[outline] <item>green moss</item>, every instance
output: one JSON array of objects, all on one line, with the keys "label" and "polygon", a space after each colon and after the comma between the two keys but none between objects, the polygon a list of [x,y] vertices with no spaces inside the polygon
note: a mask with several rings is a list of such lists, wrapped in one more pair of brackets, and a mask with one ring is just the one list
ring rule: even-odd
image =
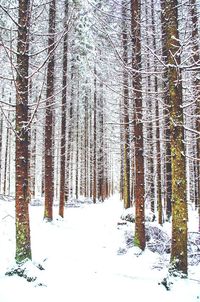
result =
[{"label": "green moss", "polygon": [[31,259],[31,251],[29,229],[28,231],[29,226],[28,225],[18,221],[16,223],[16,262],[19,263],[20,263],[27,259]]},{"label": "green moss", "polygon": [[140,242],[138,236],[137,238],[137,233],[134,238],[134,244],[135,246],[140,247]]}]

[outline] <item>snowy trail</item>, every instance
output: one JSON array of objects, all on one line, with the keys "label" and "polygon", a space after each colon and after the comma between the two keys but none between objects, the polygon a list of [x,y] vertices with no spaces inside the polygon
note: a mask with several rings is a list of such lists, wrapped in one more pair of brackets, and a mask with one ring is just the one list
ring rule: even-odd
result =
[{"label": "snowy trail", "polygon": [[[174,301],[179,299],[183,302],[190,302],[197,301],[196,288],[192,296],[186,281],[181,282],[175,293],[173,291],[167,292],[164,287],[158,284],[162,279],[166,271],[153,270],[154,263],[158,260],[155,255],[147,251],[141,257],[136,257],[132,248],[126,255],[118,255],[117,251],[123,244],[123,232],[117,229],[117,225],[122,209],[122,205],[116,196],[102,204],[88,205],[78,208],[67,208],[65,212],[65,220],[56,219],[51,223],[46,223],[42,221],[43,210],[42,207],[31,207],[31,225],[33,260],[41,262],[45,259],[44,264],[45,270],[41,272],[39,278],[46,286],[40,287],[34,287],[33,283],[28,283],[24,279],[17,277],[0,277],[0,302],[28,302],[38,301],[59,302],[77,302],[81,301],[85,302],[116,301],[114,302],[129,301],[137,297],[142,302],[150,301],[157,302],[162,298],[162,302]],[[53,209],[56,213],[57,208]]]},{"label": "snowy trail", "polygon": [[[117,225],[122,209],[122,205],[113,198],[104,204],[89,205],[82,208],[66,209],[66,217],[64,222],[65,226],[62,230],[62,235],[58,226],[53,237],[55,241],[53,247],[51,242],[47,243],[49,257],[47,261],[48,269],[45,271],[46,275],[44,279],[47,280],[49,290],[53,289],[50,298],[60,301],[66,301],[67,297],[71,302],[81,301],[121,301],[125,299],[129,300],[133,293],[137,296],[143,295],[142,301],[146,301],[147,295],[141,289],[146,281],[146,291],[150,292],[155,283],[151,276],[144,276],[142,270],[139,274],[138,264],[128,261],[122,256],[117,255],[117,251],[122,243],[121,233],[117,229]],[[160,294],[165,290],[161,287],[157,297],[160,301]]]}]

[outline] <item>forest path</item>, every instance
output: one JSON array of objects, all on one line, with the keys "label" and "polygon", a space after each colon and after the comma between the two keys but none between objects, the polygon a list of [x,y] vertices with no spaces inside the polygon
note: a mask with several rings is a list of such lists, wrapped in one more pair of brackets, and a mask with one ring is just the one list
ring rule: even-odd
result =
[{"label": "forest path", "polygon": [[[12,265],[15,249],[15,228],[13,216],[14,208],[14,203],[0,203],[2,217],[6,216],[9,219],[4,219],[0,229],[1,238],[0,263],[0,302],[37,302],[41,301],[56,302],[117,302],[137,300],[144,302],[161,302],[177,301],[188,302],[199,301],[197,293],[199,293],[199,284],[189,284],[185,278],[173,285],[173,290],[167,292],[164,286],[158,284],[166,275],[166,269],[160,270],[153,268],[159,264],[159,255],[152,253],[148,249],[138,257],[136,248],[130,248],[126,254],[118,255],[118,249],[124,247],[124,234],[125,226],[118,229],[117,223],[123,210],[123,206],[117,195],[101,204],[89,204],[74,208],[65,208],[65,219],[57,217],[58,207],[54,207],[54,220],[50,223],[43,222],[43,206],[30,206],[31,232],[31,239],[33,263],[41,263],[46,270],[40,271],[30,262],[30,276],[39,276],[35,282],[28,282],[23,278],[16,276],[11,277],[5,276],[4,267]],[[45,286],[38,286],[40,282]]]},{"label": "forest path", "polygon": [[[123,244],[123,231],[117,230],[117,223],[122,212],[122,203],[120,203],[116,195],[102,204],[95,204],[88,205],[78,208],[67,208],[65,211],[65,219],[54,224],[52,229],[48,224],[46,227],[51,229],[51,234],[45,244],[45,248],[48,258],[46,261],[46,269],[44,273],[44,280],[47,280],[48,290],[49,297],[49,290],[53,292],[50,294],[51,300],[77,302],[82,300],[83,302],[102,301],[120,301],[129,300],[132,295],[141,296],[142,301],[146,301],[147,292],[150,292],[156,281],[152,277],[152,271],[150,274],[144,273],[145,262],[141,267],[141,261],[132,255],[118,255],[117,251]],[[140,289],[144,287],[145,283],[145,292]],[[160,299],[160,292],[157,297]],[[148,262],[149,256],[146,260]],[[159,290],[162,292],[163,288]]]}]

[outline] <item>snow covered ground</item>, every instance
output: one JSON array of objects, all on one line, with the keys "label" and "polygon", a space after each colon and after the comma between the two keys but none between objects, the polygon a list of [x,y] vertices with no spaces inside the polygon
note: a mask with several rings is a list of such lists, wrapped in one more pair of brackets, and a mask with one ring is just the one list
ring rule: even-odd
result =
[{"label": "snow covered ground", "polygon": [[55,217],[53,223],[44,223],[43,218],[43,206],[30,206],[31,230],[33,263],[40,263],[46,270],[39,270],[33,264],[29,263],[29,274],[38,278],[33,282],[29,282],[18,276],[5,276],[5,272],[14,265],[15,242],[14,201],[0,201],[0,302],[34,302],[38,301],[59,302],[70,302],[131,301],[138,300],[142,302],[148,301],[161,302],[177,301],[188,302],[200,301],[200,265],[189,266],[189,279],[173,280],[170,292],[160,283],[167,274],[168,255],[160,255],[147,249],[143,254],[135,247],[127,249],[124,235],[125,230],[133,228],[132,224],[118,226],[122,212],[122,205],[117,194],[103,203],[95,204],[83,204],[79,207],[69,207],[65,209],[65,218],[61,219],[56,215],[58,208],[54,208]]}]

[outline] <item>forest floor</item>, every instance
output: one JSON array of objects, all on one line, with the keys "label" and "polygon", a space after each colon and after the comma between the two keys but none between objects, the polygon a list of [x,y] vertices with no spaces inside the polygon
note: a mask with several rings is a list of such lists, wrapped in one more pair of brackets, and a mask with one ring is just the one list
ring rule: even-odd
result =
[{"label": "forest floor", "polygon": [[[34,262],[25,264],[27,275],[38,277],[34,282],[29,282],[25,279],[16,275],[10,277],[4,274],[14,265],[15,242],[14,201],[0,200],[0,302],[23,302],[27,301],[70,302],[130,301],[137,298],[142,302],[150,301],[159,302],[179,301],[184,302],[200,301],[200,265],[189,266],[189,272],[188,279],[173,278],[170,290],[166,289],[160,282],[167,276],[169,255],[154,253],[147,248],[145,253],[133,246],[128,247],[125,238],[125,233],[133,228],[133,224],[119,225],[121,215],[124,209],[117,194],[103,203],[94,204],[82,203],[75,207],[71,206],[65,209],[65,218],[61,219],[56,215],[58,207],[54,207],[55,216],[53,222],[47,223],[43,221],[43,206],[39,205],[30,207],[32,254]],[[36,267],[38,263],[45,269],[41,271]]]}]

